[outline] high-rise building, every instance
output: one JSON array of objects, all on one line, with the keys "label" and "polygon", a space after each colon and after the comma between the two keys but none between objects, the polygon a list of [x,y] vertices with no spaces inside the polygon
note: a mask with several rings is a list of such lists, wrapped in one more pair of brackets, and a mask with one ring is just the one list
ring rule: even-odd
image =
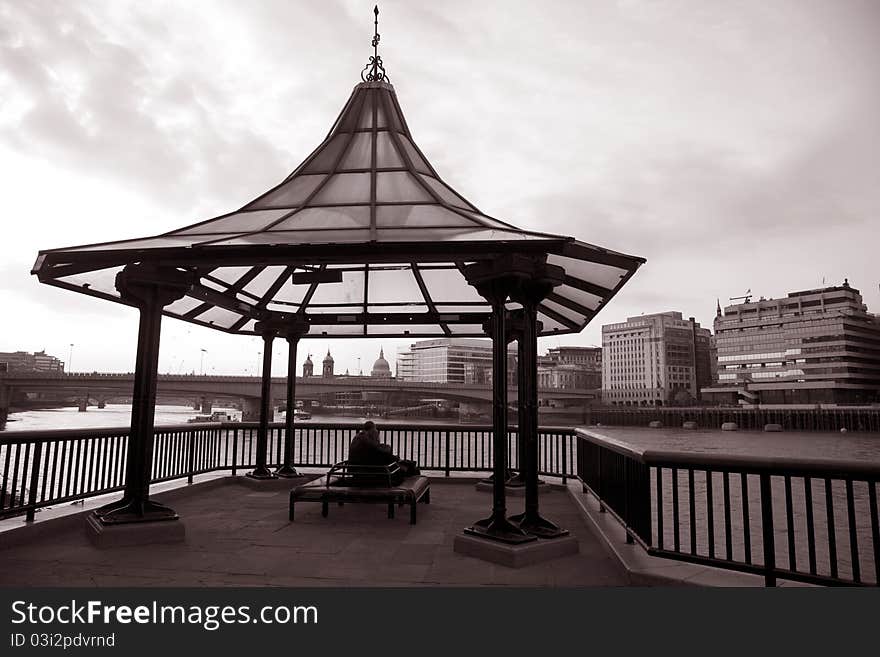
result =
[{"label": "high-rise building", "polygon": [[[473,338],[439,338],[420,341],[411,344],[409,350],[397,354],[397,377],[403,380],[448,383],[490,383],[492,367],[492,340]],[[508,378],[516,381],[515,361],[509,361]],[[507,352],[515,354],[516,347],[514,343]]]},{"label": "high-rise building", "polygon": [[722,403],[742,404],[813,403],[866,403],[880,401],[880,318],[867,312],[859,291],[844,281],[843,285],[793,292],[781,299],[762,299],[728,306],[715,319],[717,351],[717,384],[703,390],[705,398]]},{"label": "high-rise building", "polygon": [[56,357],[46,354],[44,350],[38,352],[30,353],[22,351],[12,352],[0,352],[0,372],[37,372],[44,371],[63,372],[65,368],[64,362]]},{"label": "high-rise building", "polygon": [[561,346],[549,349],[547,355],[539,358],[538,371],[539,387],[546,388],[566,389],[570,388],[589,389],[597,389],[601,387],[602,358],[602,347]]},{"label": "high-rise building", "polygon": [[692,319],[684,320],[680,312],[670,311],[628,318],[626,322],[602,326],[602,396],[604,402],[614,405],[640,406],[691,403],[699,399],[701,386],[711,383],[711,333]]}]

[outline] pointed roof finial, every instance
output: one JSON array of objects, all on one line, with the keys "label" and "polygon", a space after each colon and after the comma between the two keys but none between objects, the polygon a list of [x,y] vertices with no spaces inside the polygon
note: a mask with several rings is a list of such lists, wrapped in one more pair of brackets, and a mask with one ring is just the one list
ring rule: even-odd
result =
[{"label": "pointed roof finial", "polygon": [[716,299],[716,317],[718,317],[722,316],[722,310],[720,304],[720,299]]},{"label": "pointed roof finial", "polygon": [[374,8],[374,35],[372,40],[372,44],[374,51],[374,55],[370,57],[369,63],[364,68],[361,73],[361,77],[364,82],[391,82],[386,74],[381,57],[379,56],[377,50],[380,39],[380,35],[378,32],[378,16],[379,12],[377,4]]}]

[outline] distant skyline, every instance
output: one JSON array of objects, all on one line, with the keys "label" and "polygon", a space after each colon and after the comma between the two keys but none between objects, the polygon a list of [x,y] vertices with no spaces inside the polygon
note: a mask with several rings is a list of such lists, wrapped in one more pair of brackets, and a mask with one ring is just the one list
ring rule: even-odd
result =
[{"label": "distant skyline", "polygon": [[[601,326],[637,315],[676,310],[710,328],[716,305],[751,290],[754,299],[844,282],[860,289],[870,311],[880,310],[877,240],[880,198],[880,4],[869,0],[747,1],[733,5],[688,1],[413,3],[399,0],[380,3],[381,53],[414,137],[442,177],[485,212],[525,229],[556,232],[648,259],[635,276],[581,334],[541,340],[540,351],[562,344],[601,344]],[[38,250],[156,234],[235,209],[287,176],[323,139],[371,53],[373,0],[308,3],[289,0],[181,4],[169,0],[59,3],[34,0],[0,0],[0,174],[4,183],[0,305],[4,310],[0,351],[43,349],[67,361],[72,342],[74,370],[131,371],[134,367],[138,315],[129,308],[42,285],[29,272]],[[199,371],[203,348],[205,372],[256,372],[263,341],[164,319],[159,371]],[[339,372],[370,369],[382,346],[389,362],[414,340],[318,340],[301,342],[297,370],[309,351],[320,360],[330,347]],[[275,373],[285,373],[286,343],[276,339]]]}]

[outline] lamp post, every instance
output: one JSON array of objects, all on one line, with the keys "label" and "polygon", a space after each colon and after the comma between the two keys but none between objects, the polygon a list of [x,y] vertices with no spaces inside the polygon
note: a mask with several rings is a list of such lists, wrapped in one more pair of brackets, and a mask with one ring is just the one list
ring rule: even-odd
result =
[{"label": "lamp post", "polygon": [[70,343],[69,346],[69,356],[67,364],[67,371],[69,375],[72,371],[72,355],[74,344],[75,343]]},{"label": "lamp post", "polygon": [[207,351],[207,350],[203,348],[199,351],[201,351],[200,370],[200,375],[204,375],[204,358]]}]

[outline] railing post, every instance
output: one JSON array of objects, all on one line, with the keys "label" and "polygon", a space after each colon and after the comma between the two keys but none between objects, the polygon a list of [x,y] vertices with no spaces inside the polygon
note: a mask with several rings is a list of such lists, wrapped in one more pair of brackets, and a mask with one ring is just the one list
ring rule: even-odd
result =
[{"label": "railing post", "polygon": [[627,544],[633,544],[634,541],[630,532],[631,520],[631,495],[629,471],[629,459],[625,456],[622,461],[623,468],[624,498],[624,525]]},{"label": "railing post", "polygon": [[771,482],[769,474],[764,473],[760,474],[760,489],[762,520],[763,550],[764,552],[765,586],[776,587],[776,575],[774,531]]},{"label": "railing post", "polygon": [[599,503],[599,513],[605,513],[606,511],[603,499],[603,488],[602,484],[603,480],[602,456],[604,448],[598,445],[597,446],[597,462],[596,493]]},{"label": "railing post", "polygon": [[26,513],[26,522],[34,522],[35,509],[37,494],[39,470],[41,463],[42,441],[38,441],[34,443],[34,450],[28,500],[29,509]]},{"label": "railing post", "polygon": [[445,433],[445,476],[448,477],[450,476],[450,432],[448,429]]},{"label": "railing post", "polygon": [[562,437],[562,482],[565,486],[567,482],[567,460],[568,444],[567,439],[570,437],[569,434],[563,433],[561,437]]},{"label": "railing post", "polygon": [[238,428],[234,428],[233,433],[232,458],[231,471],[232,476],[237,476],[237,462],[238,440]]},{"label": "railing post", "polygon": [[193,482],[194,459],[195,451],[195,431],[191,429],[188,433],[188,462],[187,469],[188,475],[187,480],[188,484],[192,484]]}]

